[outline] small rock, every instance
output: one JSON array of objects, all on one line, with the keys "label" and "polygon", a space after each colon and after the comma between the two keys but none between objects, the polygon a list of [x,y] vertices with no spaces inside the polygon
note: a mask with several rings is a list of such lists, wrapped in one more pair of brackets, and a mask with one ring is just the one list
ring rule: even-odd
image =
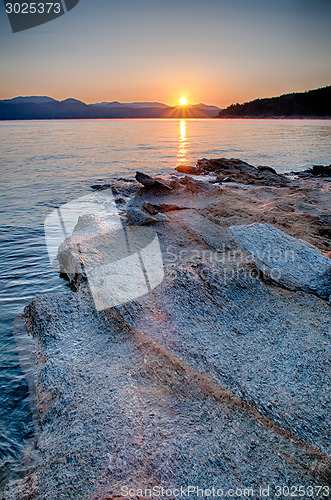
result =
[{"label": "small rock", "polygon": [[331,177],[331,165],[327,166],[318,165],[314,165],[312,168],[301,171],[294,171],[290,174],[294,174],[301,178],[310,178],[315,176],[320,177]]},{"label": "small rock", "polygon": [[165,214],[159,213],[155,216],[155,220],[158,222],[165,222],[169,221],[168,217]]},{"label": "small rock", "polygon": [[312,172],[314,176],[331,177],[331,165],[327,166],[318,165],[314,165],[312,169]]},{"label": "small rock", "polygon": [[146,188],[148,189],[166,191],[170,191],[173,189],[172,188],[164,183],[157,180],[146,174],[137,171],[135,176],[136,180]]},{"label": "small rock", "polygon": [[189,178],[191,177],[185,176],[183,177],[178,180],[180,184],[185,185],[193,179]]},{"label": "small rock", "polygon": [[98,191],[99,191],[111,188],[111,184],[102,184],[98,185],[93,185],[92,184],[91,189]]},{"label": "small rock", "polygon": [[182,187],[180,183],[177,179],[171,179],[168,184],[169,187],[174,190],[176,189],[180,189]]},{"label": "small rock", "polygon": [[296,172],[296,176],[297,174],[299,178],[307,179],[313,177],[313,174],[311,172],[305,171],[303,172]]},{"label": "small rock", "polygon": [[180,165],[176,167],[175,170],[181,173],[188,174],[199,175],[200,173],[200,172],[197,167],[188,165]]},{"label": "small rock", "polygon": [[130,225],[135,226],[139,226],[154,223],[159,221],[154,217],[150,216],[138,209],[137,208],[129,207],[126,214],[127,218],[127,223]]},{"label": "small rock", "polygon": [[186,182],[186,186],[185,190],[193,194],[198,194],[196,193],[207,191],[214,188],[213,187],[213,186],[209,184],[210,183],[204,181],[196,180],[189,178],[190,179]]},{"label": "small rock", "polygon": [[127,211],[127,224],[134,226],[138,226],[150,224],[158,222],[165,222],[169,220],[167,216],[158,212],[155,216],[151,216],[137,208],[129,207]]},{"label": "small rock", "polygon": [[159,205],[154,204],[147,202],[143,202],[141,206],[141,210],[142,210],[148,214],[154,216],[160,212]]},{"label": "small rock", "polygon": [[121,204],[125,203],[125,200],[121,197],[117,198],[115,200],[116,205],[117,204]]}]

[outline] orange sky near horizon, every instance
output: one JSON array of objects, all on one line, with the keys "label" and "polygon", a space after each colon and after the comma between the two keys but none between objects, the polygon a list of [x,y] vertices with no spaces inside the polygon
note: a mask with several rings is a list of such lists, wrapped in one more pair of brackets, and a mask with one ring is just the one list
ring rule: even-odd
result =
[{"label": "orange sky near horizon", "polygon": [[80,83],[77,92],[74,88],[74,84],[71,91],[68,87],[61,89],[61,85],[44,84],[19,84],[11,86],[10,90],[1,92],[0,99],[9,99],[18,96],[38,95],[39,96],[46,95],[58,100],[64,100],[68,98],[74,98],[82,101],[88,104],[107,101],[132,102],[136,101],[143,102],[158,102],[173,106],[180,105],[180,99],[184,96],[187,100],[187,105],[201,103],[218,106],[224,108],[234,103],[250,101],[257,98],[274,97],[285,93],[302,92],[325,86],[325,82],[316,80],[311,88],[307,88],[304,84],[299,84],[294,88],[276,84],[271,87],[267,94],[264,87],[259,88],[255,85],[245,88],[245,92],[241,88],[236,89],[231,86],[227,88],[224,86],[220,89],[213,89],[209,84],[208,89],[202,84],[201,88],[189,89],[189,85],[178,89],[174,84],[174,89],[162,88],[164,89],[150,87],[146,89],[140,89],[135,93],[122,88],[124,87],[110,89],[104,88],[95,88],[92,90],[88,84],[85,89]]},{"label": "orange sky near horizon", "polygon": [[88,103],[107,101],[131,102],[136,101],[156,101],[175,106],[184,95],[190,104],[203,103],[224,108],[234,103],[323,87],[331,83],[331,67],[329,61],[331,42],[329,26],[331,4],[330,0],[316,0],[312,3],[296,0],[279,0],[273,3],[262,0],[203,0],[169,0],[165,3],[148,0],[123,0],[116,2],[109,0],[81,0],[74,9],[62,17],[39,27],[13,34],[1,3],[0,20],[1,66],[0,99],[8,99],[20,95],[45,95],[60,100],[72,97]]}]

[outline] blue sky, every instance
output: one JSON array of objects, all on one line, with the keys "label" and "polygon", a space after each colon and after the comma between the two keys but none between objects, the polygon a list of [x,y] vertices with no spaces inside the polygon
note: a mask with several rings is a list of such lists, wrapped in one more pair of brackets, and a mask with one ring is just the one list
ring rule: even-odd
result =
[{"label": "blue sky", "polygon": [[8,98],[18,95],[48,95],[60,99],[74,97],[90,103],[108,100],[133,101],[161,101],[174,105],[182,95],[188,96],[189,102],[205,102],[223,107],[236,102],[325,86],[331,83],[330,55],[331,51],[331,0],[206,0],[202,1],[190,0],[141,0],[80,0],[79,4],[64,16],[44,25],[13,35],[2,3],[0,10],[1,75],[0,98]]}]

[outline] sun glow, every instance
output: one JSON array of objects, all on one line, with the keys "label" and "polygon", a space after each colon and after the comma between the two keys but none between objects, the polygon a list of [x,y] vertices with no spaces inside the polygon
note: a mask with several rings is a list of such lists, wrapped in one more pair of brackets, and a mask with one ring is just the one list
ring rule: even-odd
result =
[{"label": "sun glow", "polygon": [[186,97],[182,97],[179,102],[181,106],[186,106],[187,104],[187,99]]}]

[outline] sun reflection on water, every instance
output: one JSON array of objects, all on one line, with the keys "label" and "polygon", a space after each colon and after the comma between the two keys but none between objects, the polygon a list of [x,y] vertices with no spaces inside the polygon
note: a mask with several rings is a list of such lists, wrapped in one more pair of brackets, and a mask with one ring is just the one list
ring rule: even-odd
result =
[{"label": "sun reflection on water", "polygon": [[187,127],[187,123],[186,120],[181,120],[179,124],[179,142],[178,146],[177,163],[178,165],[187,163],[188,161],[187,157],[188,149]]}]

